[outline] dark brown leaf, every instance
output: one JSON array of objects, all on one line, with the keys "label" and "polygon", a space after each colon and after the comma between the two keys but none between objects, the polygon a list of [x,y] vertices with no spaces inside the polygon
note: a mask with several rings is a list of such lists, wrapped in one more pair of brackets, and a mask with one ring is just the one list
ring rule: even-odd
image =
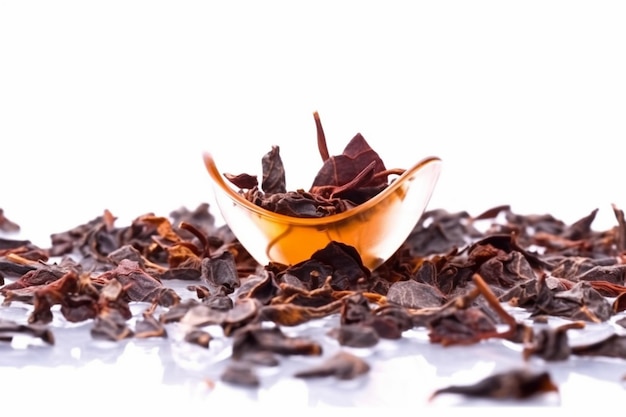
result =
[{"label": "dark brown leaf", "polygon": [[213,257],[207,257],[202,259],[201,268],[201,274],[202,280],[206,283],[213,294],[219,293],[223,291],[227,294],[232,293],[240,284],[240,283],[234,256],[230,251],[223,251],[220,255]]},{"label": "dark brown leaf", "polygon": [[131,261],[126,259],[121,261],[115,269],[105,272],[98,277],[104,281],[115,279],[117,280],[124,286],[130,301],[139,301],[159,304],[168,307],[176,304],[180,301],[180,297],[173,289],[165,287],[159,280],[142,269],[137,262]]},{"label": "dark brown leaf", "polygon": [[225,178],[239,188],[244,190],[248,189],[253,189],[258,186],[258,180],[256,176],[251,175],[243,173],[235,175],[226,173],[224,175]]},{"label": "dark brown leaf", "polygon": [[584,345],[579,345],[572,347],[572,353],[579,356],[617,358],[626,359],[626,335],[613,334],[608,337],[598,342]]},{"label": "dark brown leaf", "polygon": [[532,310],[531,316],[543,315],[544,314],[568,318],[572,320],[581,320],[591,322],[603,322],[608,320],[612,314],[612,307],[608,300],[595,290],[589,282],[585,281],[577,282],[572,289],[564,291],[552,291],[544,284],[540,284],[537,301]]},{"label": "dark brown leaf", "polygon": [[439,343],[445,346],[450,345],[456,345],[473,344],[483,339],[495,336],[497,330],[492,319],[484,313],[484,311],[476,307],[472,307],[465,309],[456,309],[451,311],[447,311],[432,318],[428,324],[429,330],[429,337],[432,343]]},{"label": "dark brown leaf", "polygon": [[329,335],[337,340],[340,345],[351,347],[370,347],[376,345],[380,339],[375,329],[367,325],[357,324],[350,325],[344,325],[330,331]]},{"label": "dark brown leaf", "polygon": [[135,326],[134,336],[137,338],[149,338],[154,337],[167,338],[167,332],[163,324],[154,317],[151,312],[143,312],[143,319],[138,321]]},{"label": "dark brown leaf", "polygon": [[[370,147],[361,134],[356,134],[350,141],[341,155],[333,156],[326,160],[314,180],[312,186],[312,192],[317,187],[333,186],[337,187],[348,183],[352,181],[364,171],[369,170],[374,174],[386,171],[384,164],[377,153]],[[386,183],[386,178],[379,178],[373,177],[367,185],[377,185]]]},{"label": "dark brown leaf", "polygon": [[400,281],[391,285],[387,294],[387,300],[391,303],[399,305],[403,307],[417,309],[422,308],[439,307],[445,302],[446,297],[435,287],[412,280]]},{"label": "dark brown leaf", "polygon": [[442,394],[458,394],[473,397],[479,397],[497,399],[526,399],[541,394],[552,392],[558,392],[558,388],[551,378],[549,372],[543,372],[535,373],[524,369],[522,370],[513,370],[489,376],[472,385],[460,386],[451,386],[437,390],[432,394],[431,399]]},{"label": "dark brown leaf", "polygon": [[523,355],[526,360],[531,356],[538,356],[547,361],[563,361],[568,359],[571,353],[567,331],[574,328],[584,328],[584,322],[574,322],[554,328],[544,328],[539,330],[534,334],[530,332],[531,340],[526,340]]},{"label": "dark brown leaf", "polygon": [[245,387],[258,387],[260,384],[260,380],[252,367],[249,363],[236,361],[238,362],[231,362],[225,369],[221,376],[222,381],[235,385]]},{"label": "dark brown leaf", "polygon": [[119,341],[133,336],[133,331],[128,326],[124,317],[116,310],[107,310],[99,315],[95,320],[91,330],[91,334],[94,339],[100,339],[112,341]]},{"label": "dark brown leaf", "polygon": [[234,332],[233,336],[232,357],[235,359],[241,359],[251,352],[269,352],[284,355],[298,355],[317,356],[322,354],[322,348],[320,344],[307,338],[286,336],[278,327],[264,327],[257,325],[249,325]]},{"label": "dark brown leaf", "polygon": [[272,149],[262,157],[262,168],[263,174],[261,186],[263,192],[268,194],[287,193],[286,186],[285,172],[282,160],[280,156],[280,151],[278,146],[272,146]]},{"label": "dark brown leaf", "polygon": [[209,348],[210,343],[213,338],[210,333],[206,331],[198,329],[193,329],[185,334],[184,340],[189,343],[195,344],[204,348]]},{"label": "dark brown leaf", "polygon": [[350,353],[342,351],[325,360],[319,365],[309,369],[297,372],[294,377],[305,378],[334,377],[343,380],[349,380],[354,379],[369,372],[370,368],[369,364],[362,359]]}]

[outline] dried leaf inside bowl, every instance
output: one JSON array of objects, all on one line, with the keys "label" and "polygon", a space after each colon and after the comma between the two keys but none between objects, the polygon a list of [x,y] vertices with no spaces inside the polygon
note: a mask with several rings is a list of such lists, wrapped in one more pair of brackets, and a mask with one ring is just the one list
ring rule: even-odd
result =
[{"label": "dried leaf inside bowl", "polygon": [[367,201],[388,187],[388,176],[394,174],[400,175],[404,170],[388,170],[380,157],[369,145],[359,132],[349,142],[341,155],[328,156],[325,137],[317,111],[314,115],[318,136],[318,145],[323,162],[308,191],[301,190],[286,191],[285,171],[278,146],[273,146],[271,150],[262,157],[262,181],[260,190],[256,176],[244,173],[236,175],[225,173],[225,178],[238,187],[245,198],[269,211],[294,217],[309,218],[322,217],[343,212]]}]

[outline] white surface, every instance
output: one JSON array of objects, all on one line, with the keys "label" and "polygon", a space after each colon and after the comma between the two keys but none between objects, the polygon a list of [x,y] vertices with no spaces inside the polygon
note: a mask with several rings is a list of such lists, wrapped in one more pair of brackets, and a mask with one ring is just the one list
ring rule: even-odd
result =
[{"label": "white surface", "polygon": [[[610,204],[626,208],[626,194],[620,189],[625,172],[620,144],[626,135],[626,54],[626,7],[621,1],[583,2],[579,1],[319,2],[177,2],[127,1],[0,1],[0,207],[37,243],[46,244],[48,235],[87,221],[109,208],[122,224],[147,211],[165,215],[182,204],[191,208],[211,198],[200,152],[212,151],[228,166],[240,159],[255,164],[273,143],[280,146],[291,187],[307,188],[319,165],[312,112],[319,110],[332,153],[339,153],[354,134],[360,131],[389,166],[404,167],[431,153],[442,157],[445,167],[430,206],[478,213],[494,205],[509,204],[520,213],[551,213],[571,223],[598,207],[597,228],[605,229],[615,224]],[[612,364],[584,365],[582,373],[568,373],[572,363],[557,365],[563,382],[584,387],[592,380],[595,394],[605,401],[623,394],[621,386],[609,381],[619,373]],[[4,365],[2,371],[3,395],[29,395],[16,388],[39,383],[52,388],[63,371]],[[426,365],[439,350],[425,346],[429,353],[414,359],[390,358],[375,369],[369,387],[398,400],[401,391],[391,390],[377,375],[385,369],[412,367],[447,381],[453,372]],[[76,379],[97,384],[130,366],[117,351],[94,371],[88,366],[73,367],[69,383],[83,389]],[[187,395],[186,388],[174,383],[181,375],[168,375],[152,368],[155,375],[134,375],[166,395]],[[131,342],[124,349],[145,351],[140,357],[157,365],[164,355],[148,344]],[[279,385],[295,403],[317,402],[299,384]],[[483,374],[500,359],[500,347],[487,362],[462,370],[466,376]],[[576,405],[585,400],[576,390],[565,390],[562,403]],[[278,389],[239,398],[272,402]],[[366,390],[350,398],[357,402],[385,401]],[[419,403],[423,388],[404,385]],[[220,401],[217,390],[210,395],[211,401]],[[134,379],[123,379],[132,390]]]}]

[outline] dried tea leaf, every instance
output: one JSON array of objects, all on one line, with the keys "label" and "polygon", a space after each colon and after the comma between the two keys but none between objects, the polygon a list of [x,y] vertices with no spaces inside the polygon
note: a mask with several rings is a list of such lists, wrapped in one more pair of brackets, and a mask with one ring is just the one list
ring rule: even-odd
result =
[{"label": "dried tea leaf", "polygon": [[[201,304],[201,302],[193,298],[189,298],[170,308],[159,316],[159,321],[163,323],[167,323],[180,322],[191,309],[196,306]],[[193,326],[193,322],[191,325]]]},{"label": "dried tea leaf", "polygon": [[360,256],[354,247],[336,241],[332,241],[323,248],[317,251],[311,255],[311,259],[319,261],[332,268],[332,276],[331,285],[333,289],[340,290],[358,289],[358,285],[361,280],[365,280],[370,277],[371,273],[363,264]]},{"label": "dried tea leaf", "polygon": [[190,303],[188,308],[183,309],[184,314],[180,319],[181,323],[193,326],[200,327],[213,324],[225,327],[242,326],[255,320],[259,312],[259,306],[255,299],[241,299],[236,301],[231,309],[226,310],[213,308],[212,306],[202,303]]},{"label": "dried tea leaf", "polygon": [[197,345],[208,349],[211,341],[213,338],[209,332],[199,329],[193,329],[185,334],[184,340],[189,343]]},{"label": "dried tea leaf", "polygon": [[603,322],[609,319],[612,314],[612,307],[610,302],[597,291],[593,287],[589,282],[585,281],[577,282],[571,290],[561,291],[552,291],[544,284],[540,284],[540,288],[537,297],[537,301],[532,310],[531,316],[535,316],[545,314],[568,318],[572,320],[581,320],[593,322]]},{"label": "dried tea leaf", "polygon": [[495,336],[497,332],[495,324],[491,318],[485,314],[483,310],[477,307],[462,309],[457,309],[450,311],[445,311],[433,317],[428,323],[429,333],[429,339],[434,343],[439,343],[445,346],[452,345],[459,345],[472,344],[484,339]]},{"label": "dried tea leaf", "polygon": [[329,335],[337,340],[340,345],[351,347],[370,347],[375,345],[379,342],[380,338],[375,329],[367,325],[355,324],[350,325],[343,325],[338,328],[334,329],[329,332]]},{"label": "dried tea leaf", "polygon": [[347,325],[361,323],[367,320],[371,317],[371,309],[369,301],[360,293],[355,293],[342,299],[340,315],[340,323],[343,325]]},{"label": "dried tea leaf", "polygon": [[222,381],[235,385],[245,387],[257,387],[260,385],[260,381],[257,375],[251,365],[245,362],[231,362],[225,369],[221,376]]},{"label": "dried tea leaf", "polygon": [[134,336],[137,338],[150,338],[154,337],[167,338],[167,332],[163,324],[155,318],[151,312],[143,312],[143,319],[138,321],[135,326]]},{"label": "dried tea leaf", "polygon": [[584,274],[588,271],[597,266],[609,266],[617,264],[618,260],[612,257],[608,258],[603,257],[599,259],[580,256],[565,256],[559,258],[557,257],[553,258],[554,266],[551,270],[551,275],[554,277],[565,278],[576,281],[578,277]]},{"label": "dried tea leaf", "polygon": [[450,213],[444,210],[439,209],[426,211],[422,216],[408,237],[404,245],[409,249],[412,255],[417,256],[427,256],[435,254],[445,254],[457,248],[464,247],[471,241],[472,237],[483,236],[478,231],[474,229],[470,222],[470,215],[466,212]]},{"label": "dried tea leaf", "polygon": [[107,310],[95,318],[93,326],[91,330],[91,334],[94,339],[100,339],[112,341],[118,341],[132,337],[134,333],[128,326],[126,320],[118,310]]},{"label": "dried tea leaf", "polygon": [[355,355],[345,351],[341,351],[325,360],[319,365],[306,370],[299,371],[293,376],[300,378],[334,377],[341,380],[349,380],[354,379],[369,372],[370,368],[369,364],[364,360]]},{"label": "dried tea leaf", "polygon": [[130,301],[138,301],[154,303],[167,307],[174,305],[180,302],[180,297],[173,289],[166,287],[156,278],[148,273],[140,267],[138,263],[127,259],[123,259],[116,268],[101,274],[98,278],[104,281],[115,279],[119,281],[124,287]]},{"label": "dried tea leaf", "polygon": [[567,360],[571,353],[567,331],[574,328],[579,329],[585,326],[584,322],[574,322],[554,328],[543,328],[532,334],[531,340],[525,340],[525,345],[523,353],[524,358],[527,359],[533,355],[538,356],[547,361],[560,361]]},{"label": "dried tea leaf", "polygon": [[626,265],[621,264],[619,265],[598,265],[573,278],[573,280],[588,281],[604,281],[619,285],[624,285],[626,278]]},{"label": "dried tea leaf", "polygon": [[[333,156],[324,161],[323,165],[316,176],[311,187],[311,192],[315,193],[320,187],[339,187],[351,182],[365,172],[371,171],[372,174],[383,173],[386,169],[384,164],[379,156],[369,145],[360,133],[354,136],[347,145],[341,155]],[[363,184],[358,184],[358,186],[373,186],[386,184],[386,177],[379,177],[372,175],[371,179]],[[332,195],[332,190],[328,195]]]},{"label": "dried tea leaf", "polygon": [[579,356],[600,357],[605,357],[626,359],[626,335],[613,334],[598,342],[585,345],[579,345],[572,347],[572,353]]},{"label": "dried tea leaf", "polygon": [[535,272],[526,258],[518,251],[514,251],[507,253],[498,253],[481,264],[478,271],[485,281],[497,287],[505,289],[509,289],[521,282],[527,282],[537,278]]},{"label": "dried tea leaf", "polygon": [[271,321],[278,325],[291,326],[302,324],[314,319],[319,319],[330,315],[336,313],[340,310],[342,304],[342,300],[337,300],[319,307],[302,306],[291,304],[274,304],[260,307],[259,318],[262,321]]},{"label": "dried tea leaf", "polygon": [[249,189],[247,190],[253,189],[258,186],[258,180],[256,176],[243,173],[235,175],[228,173],[224,173],[224,177],[229,181],[239,188],[243,190]]},{"label": "dried tea leaf", "polygon": [[268,194],[286,193],[286,183],[285,172],[282,160],[280,156],[280,151],[278,146],[272,146],[272,149],[262,157],[262,168],[263,174],[261,187],[264,192]]},{"label": "dried tea leaf", "polygon": [[525,369],[519,370],[515,369],[509,371],[492,375],[485,378],[474,384],[462,386],[458,385],[454,385],[436,390],[431,396],[431,399],[442,394],[458,394],[471,397],[477,397],[497,399],[514,399],[523,400],[541,394],[552,392],[558,393],[558,387],[552,380],[549,372],[541,372],[537,373],[529,371]]},{"label": "dried tea leaf", "polygon": [[290,337],[284,334],[279,327],[264,327],[257,325],[249,325],[235,331],[233,335],[232,357],[236,359],[241,359],[251,352],[269,352],[284,355],[298,355],[317,356],[322,354],[322,348],[320,344],[307,338],[299,337]]},{"label": "dried tea leaf", "polygon": [[213,294],[219,293],[223,290],[227,294],[232,293],[240,284],[240,282],[234,256],[231,252],[226,251],[215,257],[207,257],[202,259],[201,268],[201,274],[202,280],[206,283]]},{"label": "dried tea leaf", "polygon": [[417,309],[435,307],[440,307],[446,301],[446,297],[435,287],[412,280],[400,281],[391,285],[387,294],[387,298],[388,302],[396,304],[403,307]]}]

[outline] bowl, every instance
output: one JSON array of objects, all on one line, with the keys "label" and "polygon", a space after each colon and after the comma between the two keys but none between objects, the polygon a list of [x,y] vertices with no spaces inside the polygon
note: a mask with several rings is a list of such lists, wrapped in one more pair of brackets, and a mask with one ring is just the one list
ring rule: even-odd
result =
[{"label": "bowl", "polygon": [[439,177],[442,162],[440,158],[433,156],[424,158],[398,176],[381,192],[367,201],[349,210],[333,215],[316,218],[300,218],[275,213],[262,208],[244,198],[225,178],[210,153],[204,153],[203,158],[212,183],[215,200],[224,220],[242,245],[259,264],[266,265],[271,261],[287,265],[293,265],[309,259],[314,252],[323,248],[332,241],[337,241],[354,247],[360,255],[364,266],[373,271],[391,257],[405,241],[425,211]]}]

